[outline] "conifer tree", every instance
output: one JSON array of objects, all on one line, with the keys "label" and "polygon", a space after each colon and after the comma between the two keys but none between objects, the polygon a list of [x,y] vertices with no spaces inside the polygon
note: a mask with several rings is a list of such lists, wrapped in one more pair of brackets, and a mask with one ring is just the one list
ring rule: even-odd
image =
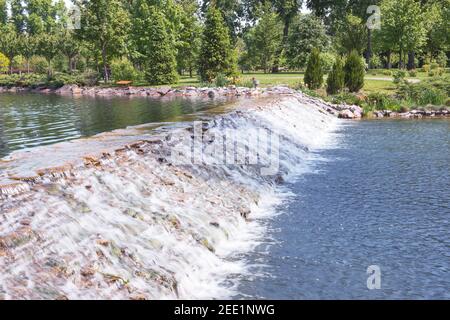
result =
[{"label": "conifer tree", "polygon": [[217,77],[219,73],[225,74],[227,76],[231,76],[235,74],[237,70],[236,61],[236,55],[232,47],[229,34],[229,31],[219,10],[218,10],[211,6],[207,12],[206,19],[199,59],[199,73],[202,81],[206,81],[210,82]]},{"label": "conifer tree", "polygon": [[365,68],[364,63],[361,57],[357,51],[353,50],[347,58],[346,63],[344,68],[345,74],[345,85],[349,90],[351,92],[357,92],[363,88],[364,84]]},{"label": "conifer tree", "polygon": [[344,77],[343,63],[342,59],[339,57],[337,57],[332,69],[332,70],[328,76],[327,81],[327,93],[331,95],[331,94],[335,94],[340,92],[344,87],[345,75]]},{"label": "conifer tree", "polygon": [[312,50],[312,51],[308,61],[307,68],[305,74],[304,81],[306,85],[307,85],[309,89],[314,90],[318,89],[322,86],[323,82],[323,71],[322,62],[320,56],[320,51],[316,48]]},{"label": "conifer tree", "polygon": [[160,9],[154,5],[149,6],[143,1],[140,8],[142,14],[140,19],[135,22],[135,28],[138,39],[134,39],[143,62],[146,80],[152,85],[169,84],[176,82],[178,77],[176,70],[176,51],[171,38],[167,31],[167,21]]}]

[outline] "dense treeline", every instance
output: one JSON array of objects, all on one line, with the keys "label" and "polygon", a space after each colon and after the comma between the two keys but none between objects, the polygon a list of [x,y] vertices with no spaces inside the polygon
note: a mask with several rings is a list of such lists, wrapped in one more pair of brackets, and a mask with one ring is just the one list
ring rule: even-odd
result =
[{"label": "dense treeline", "polygon": [[[238,76],[239,72],[261,70],[267,73],[311,68],[315,72],[332,72],[333,78],[329,84],[331,93],[342,88],[342,74],[351,62],[358,71],[361,67],[355,59],[364,57],[365,68],[406,68],[410,70],[434,64],[433,72],[439,73],[447,64],[450,47],[450,0],[363,0],[359,1],[283,0],[205,0],[200,3],[190,0],[74,0],[77,10],[68,9],[63,0],[0,0],[0,72],[19,73],[46,73],[50,79],[57,72],[75,75],[80,74],[95,82],[99,75],[106,82],[112,80],[141,80],[151,84],[168,84],[176,82],[179,74],[198,74],[202,81],[211,82],[220,75],[231,78]],[[368,9],[370,5],[377,5],[381,10],[381,29],[368,28],[366,23],[377,18]],[[322,85],[323,79],[310,73],[312,88]],[[350,62],[340,61],[342,56],[351,56]],[[354,90],[361,86],[356,79]],[[302,13],[302,8],[307,8],[310,13]]]}]

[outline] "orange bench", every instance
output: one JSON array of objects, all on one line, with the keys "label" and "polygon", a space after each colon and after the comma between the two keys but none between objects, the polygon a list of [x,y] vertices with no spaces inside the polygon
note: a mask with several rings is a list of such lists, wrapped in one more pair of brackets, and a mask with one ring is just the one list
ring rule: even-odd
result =
[{"label": "orange bench", "polygon": [[132,84],[132,81],[119,81],[115,83],[118,85],[128,85]]}]

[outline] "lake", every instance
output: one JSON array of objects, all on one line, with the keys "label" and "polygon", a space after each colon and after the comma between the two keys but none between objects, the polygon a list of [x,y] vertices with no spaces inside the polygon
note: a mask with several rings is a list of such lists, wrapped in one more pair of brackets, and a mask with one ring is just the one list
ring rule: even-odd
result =
[{"label": "lake", "polygon": [[[242,277],[238,298],[291,299],[450,299],[450,120],[429,120],[392,120],[347,122],[339,128],[334,146],[319,152],[312,171],[287,186],[287,190],[292,194],[287,202],[279,208],[280,214],[267,222],[268,234],[258,249],[242,258],[251,266],[251,276]],[[369,290],[367,286],[367,268],[375,264],[381,269],[381,290]]]},{"label": "lake", "polygon": [[188,99],[179,98],[163,99],[140,97],[115,97],[111,98],[103,97],[79,97],[52,95],[30,94],[0,94],[0,157],[5,156],[15,150],[24,149],[94,135],[99,133],[146,123],[177,121],[184,115],[204,110],[224,104],[227,100],[223,98],[211,99],[196,98]]}]

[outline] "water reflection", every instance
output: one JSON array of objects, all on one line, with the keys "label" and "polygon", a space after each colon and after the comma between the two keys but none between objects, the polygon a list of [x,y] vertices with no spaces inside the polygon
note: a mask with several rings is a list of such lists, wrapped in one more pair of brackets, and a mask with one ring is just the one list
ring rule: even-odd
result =
[{"label": "water reflection", "polygon": [[1,94],[0,99],[0,157],[5,156],[15,150],[50,144],[66,140],[75,139],[80,137],[91,136],[98,133],[145,123],[169,121],[176,121],[177,117],[214,107],[227,103],[229,99],[180,98],[160,99],[141,97],[70,97],[54,95],[24,94]]}]

